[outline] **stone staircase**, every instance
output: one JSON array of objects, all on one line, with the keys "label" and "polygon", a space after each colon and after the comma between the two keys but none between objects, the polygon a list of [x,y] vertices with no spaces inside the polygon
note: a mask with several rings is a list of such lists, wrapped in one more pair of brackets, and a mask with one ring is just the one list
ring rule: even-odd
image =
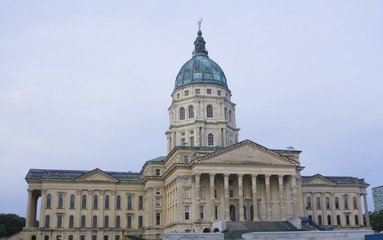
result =
[{"label": "stone staircase", "polygon": [[258,221],[256,222],[227,222],[227,230],[225,234],[225,239],[242,239],[242,234],[250,232],[261,232],[284,231],[297,231],[297,228],[287,221]]}]

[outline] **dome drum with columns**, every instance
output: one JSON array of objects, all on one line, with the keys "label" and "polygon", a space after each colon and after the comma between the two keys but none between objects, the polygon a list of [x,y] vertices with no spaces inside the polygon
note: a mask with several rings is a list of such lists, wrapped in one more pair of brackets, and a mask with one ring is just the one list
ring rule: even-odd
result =
[{"label": "dome drum with columns", "polygon": [[[23,231],[7,240],[31,240],[118,240],[126,236],[135,236],[147,239],[158,239],[161,234],[177,232],[203,232],[226,231],[239,226],[265,226],[269,223],[277,221],[279,226],[294,226],[299,229],[305,227],[305,219],[310,219],[323,228],[338,230],[370,228],[366,194],[368,184],[356,177],[329,177],[318,174],[311,176],[301,176],[301,172],[304,168],[300,162],[300,151],[292,149],[280,150],[267,148],[250,140],[239,141],[235,115],[235,105],[231,100],[231,94],[223,71],[209,56],[200,30],[194,43],[195,49],[191,60],[184,64],[177,76],[171,104],[169,108],[169,128],[166,133],[168,144],[167,155],[146,161],[139,173],[104,171],[99,169],[78,171],[71,170],[30,169],[26,177],[28,185],[28,201],[26,225]],[[37,228],[38,208],[40,217]],[[363,221],[363,207],[366,223]]]}]

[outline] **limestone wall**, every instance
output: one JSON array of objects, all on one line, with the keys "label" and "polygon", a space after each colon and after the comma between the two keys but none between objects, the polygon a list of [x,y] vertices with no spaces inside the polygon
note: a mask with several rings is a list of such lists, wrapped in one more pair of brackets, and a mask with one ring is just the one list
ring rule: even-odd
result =
[{"label": "limestone wall", "polygon": [[224,234],[222,233],[168,233],[170,234],[165,234],[161,235],[162,239],[165,240],[224,240]]}]

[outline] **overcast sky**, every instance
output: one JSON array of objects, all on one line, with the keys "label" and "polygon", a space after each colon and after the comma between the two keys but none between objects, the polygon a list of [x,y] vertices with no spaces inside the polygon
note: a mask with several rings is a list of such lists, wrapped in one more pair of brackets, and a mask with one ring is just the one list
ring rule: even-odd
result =
[{"label": "overcast sky", "polygon": [[306,1],[188,1],[76,1],[14,1],[0,0],[0,212],[26,216],[27,198],[27,185],[24,178],[30,168],[89,170],[140,171],[146,160],[167,154],[165,130],[169,127],[168,112],[176,75],[183,64],[192,57],[193,43],[198,29],[197,20],[203,16],[202,30],[210,57],[221,66],[226,75],[236,109],[237,126],[241,128],[240,140],[249,139],[268,148],[281,149],[291,146],[302,151],[301,162],[305,168],[301,175],[350,176],[364,178],[369,185],[369,210],[373,210],[371,187],[382,185],[383,115],[383,1],[338,1],[330,0]]}]

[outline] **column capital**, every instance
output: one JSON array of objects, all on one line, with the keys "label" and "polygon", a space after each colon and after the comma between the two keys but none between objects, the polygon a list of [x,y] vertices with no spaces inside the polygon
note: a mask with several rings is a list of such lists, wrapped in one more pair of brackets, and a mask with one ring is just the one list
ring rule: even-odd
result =
[{"label": "column capital", "polygon": [[216,174],[214,173],[209,173],[210,178],[211,177],[215,177]]},{"label": "column capital", "polygon": [[271,174],[264,174],[264,176],[268,178],[271,177]]},{"label": "column capital", "polygon": [[238,174],[237,173],[238,178],[243,178],[244,174],[242,173]]},{"label": "column capital", "polygon": [[225,178],[230,176],[230,174],[229,173],[225,173],[223,174]]},{"label": "column capital", "polygon": [[201,175],[201,173],[197,172],[195,172],[194,175],[196,178],[197,176],[200,177]]},{"label": "column capital", "polygon": [[258,175],[259,174],[251,174],[252,178],[256,178]]}]

